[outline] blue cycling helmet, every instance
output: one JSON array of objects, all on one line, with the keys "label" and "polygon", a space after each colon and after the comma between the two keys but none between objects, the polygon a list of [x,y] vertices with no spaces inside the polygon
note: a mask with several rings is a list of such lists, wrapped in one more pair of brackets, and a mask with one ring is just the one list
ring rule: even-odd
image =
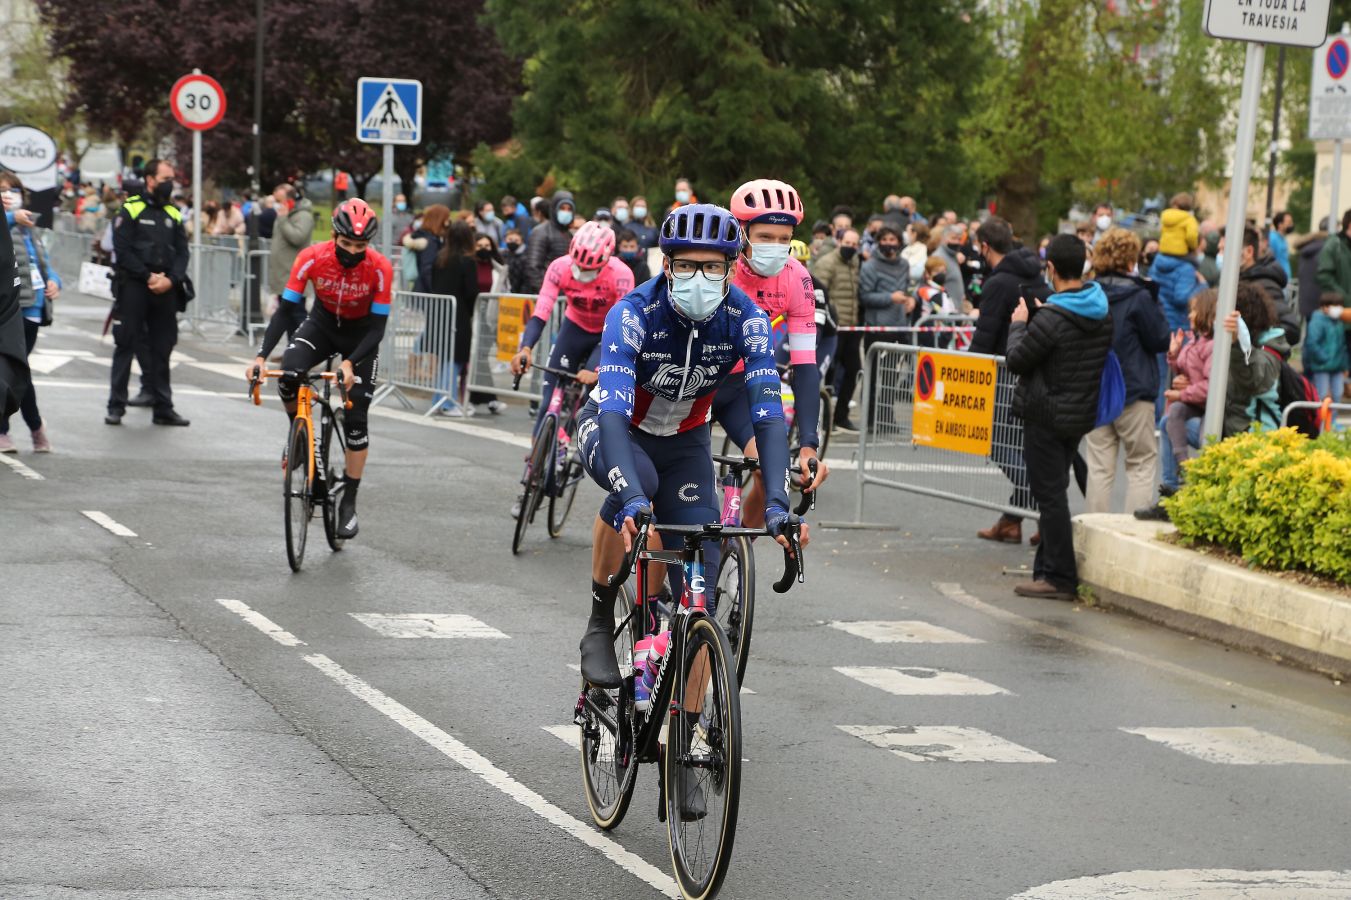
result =
[{"label": "blue cycling helmet", "polygon": [[661,225],[659,239],[660,250],[668,256],[678,250],[715,250],[732,259],[739,253],[743,240],[741,227],[729,210],[712,204],[701,203],[681,206],[670,212]]}]

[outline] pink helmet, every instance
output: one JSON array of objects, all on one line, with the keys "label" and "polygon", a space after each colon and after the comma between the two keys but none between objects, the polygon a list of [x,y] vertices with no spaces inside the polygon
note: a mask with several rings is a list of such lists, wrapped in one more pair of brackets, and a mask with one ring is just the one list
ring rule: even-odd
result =
[{"label": "pink helmet", "polygon": [[615,232],[607,225],[594,221],[587,221],[577,232],[571,240],[569,251],[572,260],[581,270],[595,270],[605,266],[613,254],[616,244]]},{"label": "pink helmet", "polygon": [[732,195],[730,207],[735,218],[745,225],[759,222],[792,225],[800,224],[803,218],[803,207],[798,193],[788,184],[773,179],[757,179],[742,185]]}]

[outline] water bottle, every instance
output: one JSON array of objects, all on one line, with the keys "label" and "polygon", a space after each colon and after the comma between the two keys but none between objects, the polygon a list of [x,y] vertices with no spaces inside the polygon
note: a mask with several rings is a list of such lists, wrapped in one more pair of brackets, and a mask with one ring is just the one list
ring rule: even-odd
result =
[{"label": "water bottle", "polygon": [[633,657],[634,675],[634,694],[635,708],[641,711],[646,711],[650,705],[650,686],[647,682],[647,662],[654,637],[646,636],[635,643]]},{"label": "water bottle", "polygon": [[[642,695],[646,704],[650,706],[651,696],[670,641],[670,631],[664,631],[650,639],[648,650],[646,658],[641,690],[635,687],[635,695]],[[636,686],[639,679],[635,679]]]}]

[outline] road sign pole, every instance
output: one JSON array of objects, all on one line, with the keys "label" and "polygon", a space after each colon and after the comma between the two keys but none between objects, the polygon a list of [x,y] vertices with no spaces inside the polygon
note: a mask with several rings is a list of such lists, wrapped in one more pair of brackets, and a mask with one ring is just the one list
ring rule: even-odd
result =
[{"label": "road sign pole", "polygon": [[1225,255],[1219,284],[1217,308],[1215,318],[1216,338],[1213,344],[1210,381],[1204,419],[1204,437],[1221,437],[1222,433],[1231,346],[1231,338],[1221,330],[1222,322],[1235,307],[1240,262],[1243,254],[1243,238],[1260,100],[1265,48],[1263,43],[1251,42],[1247,46],[1225,237]]},{"label": "road sign pole", "polygon": [[192,135],[193,140],[192,188],[193,219],[194,223],[192,255],[193,281],[195,290],[202,291],[201,270],[201,261],[202,196],[202,131],[194,130]]},{"label": "road sign pole", "polygon": [[1333,150],[1329,214],[1329,226],[1327,230],[1331,235],[1339,232],[1340,213],[1338,208],[1340,203],[1340,186],[1343,148],[1343,142],[1340,138],[1333,143]]},{"label": "road sign pole", "polygon": [[393,144],[385,143],[383,147],[382,204],[381,240],[385,256],[392,260],[393,255],[392,242],[392,183],[394,175],[394,148]]}]

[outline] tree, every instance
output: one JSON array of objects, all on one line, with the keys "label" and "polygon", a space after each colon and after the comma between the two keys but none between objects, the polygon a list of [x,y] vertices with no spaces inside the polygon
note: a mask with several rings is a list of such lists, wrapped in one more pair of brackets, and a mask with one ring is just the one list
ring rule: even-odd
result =
[{"label": "tree", "polygon": [[860,0],[712,0],[698,5],[633,3],[626,0],[487,0],[488,15],[504,44],[527,56],[524,92],[513,109],[517,147],[506,159],[475,157],[493,189],[520,192],[529,185],[498,181],[501,174],[552,176],[592,201],[607,202],[614,194],[646,193],[656,209],[667,199],[676,176],[690,177],[700,198],[724,201],[730,189],[748,178],[771,175],[795,184],[814,215],[823,215],[828,205],[847,201],[864,210],[890,191],[907,189],[935,203],[978,196],[975,180],[959,165],[954,166],[964,101],[960,77],[965,68],[979,67],[984,45],[971,0],[946,0],[899,9]]},{"label": "tree", "polygon": [[1231,108],[1238,80],[1233,74],[1241,64],[1241,47],[1205,37],[1201,27],[1202,0],[1165,5],[1150,0],[1102,4],[1071,0],[1018,0],[1011,4],[998,43],[1009,50],[996,58],[980,88],[965,130],[968,154],[974,169],[995,185],[997,208],[1023,240],[1033,240],[1038,230],[1051,230],[1064,202],[1049,208],[1039,205],[1044,198],[1094,200],[1103,197],[1102,181],[1119,186],[1113,200],[1131,201],[1192,186],[1200,179],[1219,176],[1227,162],[1231,124],[1223,112]]},{"label": "tree", "polygon": [[[424,84],[424,144],[396,153],[398,168],[408,188],[418,162],[442,152],[468,152],[477,142],[503,140],[509,132],[509,104],[519,85],[519,65],[504,53],[491,32],[478,22],[483,0],[443,0],[435,5],[387,0],[269,0],[266,9],[263,129],[263,184],[333,165],[351,172],[362,188],[380,165],[379,149],[355,141],[356,78],[365,75],[420,78]],[[173,121],[166,106],[173,81],[196,66],[222,83],[230,105],[225,119],[203,137],[203,155],[213,179],[220,183],[244,186],[251,161],[255,15],[251,0],[149,0],[130,9],[116,0],[36,0],[43,20],[51,30],[54,54],[69,61],[70,94],[64,110],[128,144],[146,129],[176,137],[181,158],[186,156],[188,134]],[[407,50],[409,34],[430,52],[414,55]]]},{"label": "tree", "polygon": [[13,35],[17,38],[13,59],[14,77],[6,86],[7,104],[0,108],[0,121],[26,124],[40,129],[52,136],[60,151],[78,159],[84,149],[79,123],[62,115],[65,98],[66,66],[64,61],[52,59],[48,48],[49,32],[40,22]]}]

